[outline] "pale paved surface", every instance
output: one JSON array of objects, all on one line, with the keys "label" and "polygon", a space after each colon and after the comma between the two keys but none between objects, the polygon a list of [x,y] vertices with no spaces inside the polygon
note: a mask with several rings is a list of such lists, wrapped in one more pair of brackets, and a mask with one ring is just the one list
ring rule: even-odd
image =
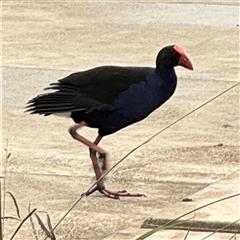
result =
[{"label": "pale paved surface", "polygon": [[[46,1],[38,2],[32,0],[27,2],[5,1],[3,7],[3,148],[8,138],[12,155],[7,165],[6,190],[11,191],[18,200],[22,217],[26,215],[29,202],[40,211],[48,211],[54,225],[93,181],[93,172],[88,156],[88,150],[71,139],[67,131],[68,127],[72,124],[72,120],[52,117],[31,116],[23,113],[26,101],[40,92],[49,83],[65,76],[71,72],[105,64],[134,65],[143,65],[154,66],[156,54],[162,46],[175,43],[183,47],[193,62],[196,71],[192,72],[177,67],[179,79],[178,89],[169,101],[145,120],[103,140],[101,146],[109,152],[111,164],[115,163],[130,150],[170,123],[239,81],[239,9],[234,1],[226,6],[222,1],[218,1],[218,5],[194,4],[137,3],[132,1],[107,3],[101,2],[59,2],[55,3]],[[171,204],[180,204],[181,200],[230,175],[239,169],[239,87],[234,89],[166,131],[130,156],[108,177],[107,185],[112,188],[143,192],[148,197],[139,199],[124,199],[117,201],[101,197],[98,193],[82,200],[56,230],[57,239],[103,239],[113,233],[129,227],[139,227],[146,218],[155,216],[159,218],[164,208],[169,206],[173,214],[177,213]],[[33,239],[28,221],[15,239]],[[7,220],[5,224],[5,238],[9,239],[18,222]],[[7,196],[6,201],[6,215],[16,215],[12,202]],[[96,135],[96,130],[84,129],[80,132],[92,140]],[[44,238],[34,218],[40,239]],[[182,13],[186,11],[188,15]]]},{"label": "pale paved surface", "polygon": [[[151,216],[155,219],[174,219],[188,212],[206,204],[220,199],[224,196],[227,197],[236,194],[240,192],[239,185],[240,171],[237,171],[224,179],[217,182],[188,197],[194,201],[192,202],[183,202],[172,204],[164,208],[160,214]],[[205,208],[199,210],[180,219],[187,219],[193,217],[194,221],[204,221],[208,222],[215,221],[224,221],[231,222],[239,220],[239,205],[240,201],[239,197],[235,197],[230,199],[211,205]],[[151,229],[128,228],[106,238],[104,240],[119,240],[123,239],[128,240],[132,240],[149,231]],[[187,232],[178,230],[162,230],[155,233],[147,238],[148,240],[163,239],[184,239]],[[195,240],[202,239],[211,233],[209,232],[190,232],[187,239],[191,240]],[[216,239],[228,239],[234,235],[229,233],[219,233],[207,238],[211,240]],[[236,237],[236,239],[240,239],[239,233]]]},{"label": "pale paved surface", "polygon": [[[202,239],[211,233],[195,232],[189,232],[188,236],[187,231],[167,230],[162,230],[162,231],[155,233],[147,238],[145,239],[150,240],[182,240],[186,237],[187,234],[187,240],[197,240]],[[148,230],[144,229],[134,228],[129,228],[121,231],[117,234],[106,238],[103,240],[134,240],[138,237],[146,233]],[[221,233],[217,233],[208,238],[208,239],[213,240],[225,240],[230,239],[233,235],[234,234]],[[239,239],[239,235],[238,237],[237,235],[235,239]]]}]

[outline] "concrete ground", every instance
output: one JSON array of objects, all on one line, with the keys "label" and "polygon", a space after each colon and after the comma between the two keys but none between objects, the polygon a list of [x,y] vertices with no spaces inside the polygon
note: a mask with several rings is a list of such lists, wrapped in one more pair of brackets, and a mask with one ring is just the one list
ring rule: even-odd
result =
[{"label": "concrete ground", "polygon": [[[28,205],[37,210],[42,219],[47,220],[42,210],[48,212],[54,226],[78,198],[94,181],[94,175],[88,155],[88,149],[71,139],[67,130],[73,123],[70,119],[35,116],[24,113],[24,108],[27,101],[41,92],[44,87],[70,73],[101,65],[123,65],[154,66],[157,53],[165,45],[178,44],[186,51],[194,66],[194,72],[178,67],[176,71],[179,79],[177,91],[169,101],[143,121],[105,138],[100,145],[109,152],[111,165],[115,164],[132,149],[166,126],[235,84],[239,81],[239,1],[193,1],[189,3],[176,3],[165,1],[138,2],[134,1],[108,2],[93,1],[89,2],[69,2],[49,1],[39,2],[32,0],[18,2],[8,1],[2,3],[3,28],[2,49],[2,163],[1,167],[5,190],[11,192],[17,200],[22,218],[28,213]],[[168,217],[176,216],[189,208],[179,210],[183,198],[194,196],[194,203],[208,202],[214,191],[211,187],[239,171],[239,85],[176,124],[133,153],[112,172],[107,176],[107,187],[144,193],[148,196],[144,198],[126,198],[116,201],[103,197],[97,193],[81,200],[56,230],[57,239],[103,239],[128,227],[139,228],[148,217],[161,218],[163,211],[169,211]],[[20,230],[15,239],[34,239],[31,225],[28,220]],[[4,239],[9,239],[18,225],[19,221],[7,219],[4,224]],[[6,195],[5,216],[16,216],[16,210],[10,197]],[[92,140],[96,137],[96,130],[85,128],[80,133]],[[217,198],[226,197],[225,188],[233,189],[230,183],[219,187]],[[239,208],[238,203],[229,214],[228,221],[235,221]],[[40,229],[35,217],[33,217],[39,239],[45,239],[45,235]],[[11,157],[5,161],[5,150],[7,143]]]},{"label": "concrete ground", "polygon": [[[173,220],[191,211],[197,210],[189,214],[180,218],[182,220],[187,220],[182,228],[178,225],[173,226],[168,229],[160,230],[147,237],[148,240],[166,239],[185,239],[186,235],[188,240],[208,239],[212,240],[229,239],[240,239],[239,208],[239,195],[213,204],[198,210],[196,209],[200,207],[220,199],[224,196],[233,196],[239,193],[239,184],[240,170],[218,181],[188,197],[193,201],[185,202],[179,202],[169,205],[162,209],[162,213],[155,216],[155,214],[150,218],[144,221],[141,229],[132,227],[120,231],[104,239],[107,240],[119,240],[123,239],[128,240],[133,240],[150,231],[153,226],[161,226],[157,224],[162,219],[166,219]],[[228,227],[226,226],[229,225],[234,222],[236,223]],[[219,227],[222,222],[222,229]],[[170,229],[175,227],[179,229]],[[221,232],[216,232],[217,229]]]}]

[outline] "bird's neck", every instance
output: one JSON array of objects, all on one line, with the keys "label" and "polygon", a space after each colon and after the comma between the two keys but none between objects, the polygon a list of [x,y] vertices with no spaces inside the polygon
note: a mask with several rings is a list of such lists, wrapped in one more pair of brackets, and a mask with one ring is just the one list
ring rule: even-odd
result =
[{"label": "bird's neck", "polygon": [[170,67],[172,68],[167,67],[163,65],[162,65],[156,69],[157,74],[159,74],[161,79],[170,83],[170,82],[174,84],[176,84],[177,78],[174,68]]}]

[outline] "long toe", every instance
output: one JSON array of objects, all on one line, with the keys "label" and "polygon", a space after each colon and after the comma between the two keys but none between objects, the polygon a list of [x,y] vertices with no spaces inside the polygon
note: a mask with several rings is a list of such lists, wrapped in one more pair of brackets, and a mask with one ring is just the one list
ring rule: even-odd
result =
[{"label": "long toe", "polygon": [[138,193],[130,193],[125,190],[119,191],[115,191],[107,189],[103,189],[103,192],[105,192],[110,195],[112,196],[125,197],[146,197],[146,195]]},{"label": "long toe", "polygon": [[107,189],[103,186],[101,186],[97,185],[97,186],[93,188],[86,193],[86,196],[88,196],[92,194],[93,192],[98,191],[107,197],[114,199],[120,199],[120,197],[146,197],[146,195],[138,193],[130,193],[125,190],[116,191]]},{"label": "long toe", "polygon": [[[114,199],[119,199],[118,193],[114,193],[116,192],[106,190],[105,187],[100,186],[96,186],[90,190],[87,193],[86,191],[86,196],[88,196],[95,192],[95,191],[99,191],[99,192],[107,197]],[[124,189],[123,191],[119,191],[119,193],[124,193],[126,192]]]}]

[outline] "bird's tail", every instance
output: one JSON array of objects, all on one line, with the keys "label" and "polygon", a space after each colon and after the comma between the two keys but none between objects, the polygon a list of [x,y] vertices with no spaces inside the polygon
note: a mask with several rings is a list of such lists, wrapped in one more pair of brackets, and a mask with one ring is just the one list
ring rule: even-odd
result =
[{"label": "bird's tail", "polygon": [[55,92],[47,93],[39,95],[27,102],[26,111],[32,114],[39,114],[47,116],[53,114],[59,114],[67,112],[67,113],[72,112],[78,111],[87,113],[91,112],[95,110],[107,111],[112,110],[113,107],[110,105],[101,103],[86,96],[79,91],[79,86],[71,83],[64,83],[60,82],[55,83],[51,83],[49,87],[48,87],[43,90],[55,90]]},{"label": "bird's tail", "polygon": [[26,111],[24,112],[30,112],[30,114],[39,114],[44,115],[46,116],[51,114],[67,112],[76,111],[76,107],[74,105],[74,97],[75,97],[74,93],[68,92],[57,91],[57,92],[43,94],[39,95],[32,99],[27,102]]}]

